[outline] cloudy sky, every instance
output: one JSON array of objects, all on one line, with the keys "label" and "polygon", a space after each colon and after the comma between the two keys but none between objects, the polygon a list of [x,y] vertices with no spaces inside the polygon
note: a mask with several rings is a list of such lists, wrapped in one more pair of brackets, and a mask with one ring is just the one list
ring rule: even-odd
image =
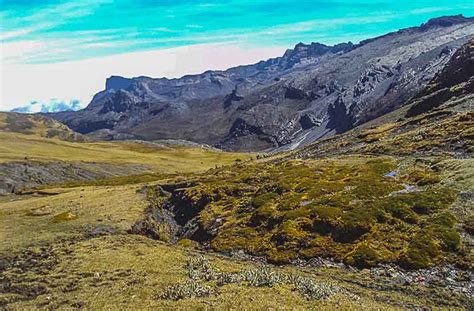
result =
[{"label": "cloudy sky", "polygon": [[104,88],[106,78],[111,75],[164,77],[176,77],[190,73],[196,73],[209,69],[222,69],[281,55],[285,50],[299,42],[318,42],[333,44],[348,40],[355,42],[401,28],[418,25],[430,18],[444,15],[463,14],[467,16],[474,16],[474,0],[397,0],[228,0],[76,0],[72,1],[48,0],[0,0],[0,110],[5,110],[35,102],[44,103],[79,100],[83,107],[87,105],[94,94]]}]

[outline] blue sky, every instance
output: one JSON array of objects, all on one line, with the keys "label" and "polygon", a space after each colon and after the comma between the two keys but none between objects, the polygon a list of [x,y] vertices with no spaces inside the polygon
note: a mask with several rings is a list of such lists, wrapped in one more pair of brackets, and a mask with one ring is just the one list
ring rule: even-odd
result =
[{"label": "blue sky", "polygon": [[[433,17],[456,14],[474,16],[474,1],[378,0],[346,1],[274,0],[253,1],[245,0],[216,1],[212,0],[94,0],[67,1],[51,0],[36,1],[32,0],[0,0],[0,34],[2,74],[0,109],[55,97],[64,97],[68,100],[80,99],[83,103],[102,87],[98,81],[111,74],[121,74],[161,76],[177,76],[206,69],[220,69],[244,62],[250,62],[277,55],[299,42],[310,42],[315,41],[331,44],[349,40],[355,42],[401,28],[418,25]],[[62,84],[87,84],[88,77],[95,80],[94,84],[77,90],[76,94],[62,94],[70,89]],[[154,63],[153,54],[157,57],[156,61],[159,66],[150,71],[144,62],[145,58]],[[10,95],[21,81],[24,90],[22,96]],[[65,89],[54,94],[54,84],[47,81],[55,81]],[[124,62],[136,64],[132,68],[122,69]],[[48,72],[53,73],[44,81],[38,77]],[[91,65],[90,72],[81,67],[79,74],[77,67]],[[49,93],[39,92],[40,87],[50,89]],[[211,57],[213,48],[220,57]],[[189,60],[198,59],[198,66]],[[28,75],[33,76],[35,80],[28,80]]]}]

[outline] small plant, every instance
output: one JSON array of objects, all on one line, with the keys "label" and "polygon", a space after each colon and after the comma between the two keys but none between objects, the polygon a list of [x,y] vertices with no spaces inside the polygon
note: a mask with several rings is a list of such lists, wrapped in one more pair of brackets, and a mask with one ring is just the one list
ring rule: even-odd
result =
[{"label": "small plant", "polygon": [[70,212],[65,212],[58,214],[53,217],[53,221],[54,223],[58,223],[65,222],[77,219],[78,217],[77,215],[73,214]]},{"label": "small plant", "polygon": [[311,299],[316,300],[322,300],[327,299],[338,291],[338,288],[330,284],[322,283],[316,283],[313,279],[301,277],[297,277],[292,283],[294,284],[297,291],[301,294]]},{"label": "small plant", "polygon": [[196,298],[200,297],[209,296],[214,293],[211,287],[207,286],[195,281],[191,280],[181,284],[176,284],[169,286],[161,297],[162,299],[173,300],[178,300],[190,298]]},{"label": "small plant", "polygon": [[433,262],[440,255],[440,251],[438,246],[430,235],[424,234],[417,234],[414,238],[410,243],[407,249],[403,254],[400,260],[400,264],[405,268],[410,269],[420,269],[429,267]]},{"label": "small plant", "polygon": [[252,200],[252,206],[256,208],[257,208],[261,207],[270,202],[277,197],[278,197],[278,194],[269,192],[270,193],[265,193],[260,195],[256,197]]},{"label": "small plant", "polygon": [[186,267],[188,272],[188,276],[193,280],[204,280],[208,281],[218,279],[218,272],[213,269],[207,259],[202,256],[197,257],[190,257],[187,262]]},{"label": "small plant", "polygon": [[271,287],[275,285],[285,283],[285,275],[282,274],[272,269],[265,267],[261,267],[245,271],[240,273],[240,278],[251,286],[258,287],[266,286]]},{"label": "small plant", "polygon": [[365,268],[373,266],[379,261],[380,257],[378,253],[372,248],[368,245],[364,244],[360,244],[351,252],[344,258],[345,263],[354,266],[361,268]]}]

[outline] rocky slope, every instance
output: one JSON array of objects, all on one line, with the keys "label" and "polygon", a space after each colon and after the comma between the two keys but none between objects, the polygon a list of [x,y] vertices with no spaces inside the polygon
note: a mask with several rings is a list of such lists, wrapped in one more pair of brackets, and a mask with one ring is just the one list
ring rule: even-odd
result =
[{"label": "rocky slope", "polygon": [[107,80],[106,89],[95,96],[87,108],[78,112],[57,113],[52,116],[80,133],[88,133],[111,139],[183,139],[235,150],[259,150],[284,146],[288,149],[298,148],[325,137],[344,132],[354,127],[400,107],[409,99],[423,89],[436,73],[440,71],[458,48],[474,36],[474,19],[461,16],[435,18],[418,27],[408,28],[357,44],[347,43],[331,46],[314,43],[307,45],[300,43],[280,57],[252,65],[236,67],[225,71],[208,71],[202,74],[187,76],[177,79],[139,77],[135,78],[112,77]]},{"label": "rocky slope", "polygon": [[358,127],[349,132],[326,139],[313,144],[291,154],[290,157],[302,158],[326,155],[361,153],[367,154],[416,155],[430,156],[442,153],[458,158],[470,158],[474,152],[474,93],[474,40],[470,40],[456,52],[443,70],[431,80],[427,87],[414,96],[404,107]]}]

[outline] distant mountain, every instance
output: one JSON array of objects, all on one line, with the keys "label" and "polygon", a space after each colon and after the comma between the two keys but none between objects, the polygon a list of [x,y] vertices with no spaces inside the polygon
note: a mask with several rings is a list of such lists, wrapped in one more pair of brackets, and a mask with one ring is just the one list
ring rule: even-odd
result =
[{"label": "distant mountain", "polygon": [[236,67],[223,71],[210,71],[197,75],[191,75],[176,79],[140,77],[134,78],[112,77],[107,80],[105,90],[97,93],[87,108],[78,112],[62,112],[51,115],[56,119],[66,124],[76,131],[113,139],[134,138],[149,140],[162,139],[183,139],[212,145],[231,150],[293,149],[302,147],[322,138],[341,133],[403,106],[408,100],[420,92],[446,64],[455,52],[474,35],[474,18],[467,18],[460,15],[432,19],[418,27],[407,28],[379,37],[363,41],[358,44],[346,43],[330,46],[318,43],[305,44],[300,43],[280,57],[250,65]]},{"label": "distant mountain", "polygon": [[67,111],[76,111],[81,109],[80,102],[77,100],[71,100],[69,103],[61,100],[54,99],[47,103],[43,103],[36,101],[34,101],[29,104],[28,105],[12,109],[11,112],[24,113],[49,113]]}]

